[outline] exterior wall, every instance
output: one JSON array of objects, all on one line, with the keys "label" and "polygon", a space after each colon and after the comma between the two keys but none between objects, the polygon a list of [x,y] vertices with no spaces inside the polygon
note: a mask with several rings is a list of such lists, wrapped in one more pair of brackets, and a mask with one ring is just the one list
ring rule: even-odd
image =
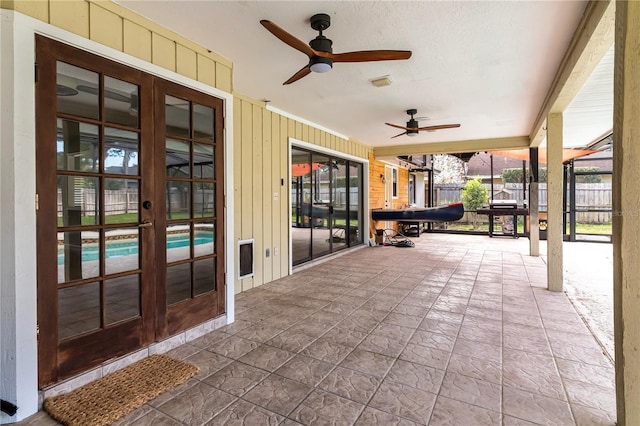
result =
[{"label": "exterior wall", "polygon": [[[385,184],[382,180],[381,176],[385,176],[385,167],[386,163],[376,160],[372,151],[368,154],[369,164],[369,209],[385,208]],[[398,184],[397,189],[398,197],[392,199],[392,204],[390,208],[398,209],[406,207],[409,203],[408,188],[409,173],[407,169],[397,166],[398,172]],[[370,238],[374,237],[375,222],[371,220]],[[382,229],[384,225],[379,223],[376,229]],[[394,221],[394,229],[397,225]],[[422,189],[424,192],[424,183]]]},{"label": "exterior wall", "polygon": [[[366,159],[371,148],[357,142],[345,139],[267,109],[264,103],[236,94],[234,102],[234,155],[235,241],[254,239],[254,276],[240,280],[235,276],[235,292],[238,293],[277,279],[289,274],[289,199],[289,161],[288,154],[289,138],[294,138],[301,141],[361,158]],[[268,248],[271,256],[265,256]]]},{"label": "exterior wall", "polygon": [[[241,96],[232,97],[232,66],[231,62],[113,3],[78,0],[0,1],[2,16],[0,21],[2,52],[0,80],[2,109],[0,178],[1,194],[0,228],[2,316],[0,342],[2,355],[1,397],[20,406],[17,416],[0,415],[0,423],[14,422],[34,413],[38,406],[37,377],[35,247],[35,133],[33,67],[34,33],[40,33],[172,80],[223,98],[234,107],[226,111],[226,168],[229,172],[227,181],[226,222],[234,231],[227,230],[226,252],[233,262],[236,256],[235,241],[244,238],[255,238],[255,276],[247,280],[237,281],[237,263],[227,266],[229,287],[233,282],[235,292],[243,291],[289,274],[288,201],[288,137],[365,159],[372,149],[364,144],[342,138],[266,108],[264,104]],[[227,317],[233,319],[233,292],[229,291]],[[264,256],[265,248],[271,248],[271,257]],[[274,248],[278,248],[279,256],[274,256]],[[21,229],[18,242],[16,229]]]},{"label": "exterior wall", "polygon": [[232,89],[232,63],[228,60],[138,15],[114,3],[103,1],[72,0],[68,1],[45,0],[29,1],[12,1],[0,0],[0,7],[21,13],[96,42],[190,78],[230,93]]},{"label": "exterior wall", "polygon": [[[380,208],[384,208],[385,188],[385,184],[380,177],[385,175],[385,167],[386,163],[376,160],[373,152],[368,153],[369,165],[369,209]],[[409,173],[407,169],[398,166],[398,197],[392,199],[392,204],[391,208],[402,208],[408,205],[408,185]]]}]

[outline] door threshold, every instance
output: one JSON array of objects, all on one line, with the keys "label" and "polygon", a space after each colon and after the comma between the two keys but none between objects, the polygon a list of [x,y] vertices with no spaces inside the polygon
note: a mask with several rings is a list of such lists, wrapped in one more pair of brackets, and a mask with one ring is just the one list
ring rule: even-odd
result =
[{"label": "door threshold", "polygon": [[38,408],[41,410],[45,399],[51,397],[69,392],[147,357],[152,355],[165,353],[180,346],[206,334],[227,325],[227,314],[223,315],[205,322],[190,329],[186,330],[159,342],[155,342],[146,347],[118,358],[113,359],[106,361],[99,366],[86,371],[75,376],[49,386],[39,391],[38,404]]}]

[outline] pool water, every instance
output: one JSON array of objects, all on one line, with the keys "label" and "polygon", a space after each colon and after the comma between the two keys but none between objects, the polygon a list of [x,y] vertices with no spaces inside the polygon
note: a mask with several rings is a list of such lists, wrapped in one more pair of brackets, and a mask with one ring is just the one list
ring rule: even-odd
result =
[{"label": "pool water", "polygon": [[[138,240],[132,241],[108,241],[106,247],[106,258],[113,258],[139,254],[139,249]],[[190,246],[190,240],[188,236],[182,235],[176,235],[167,237],[166,248],[170,249]],[[91,245],[86,245],[82,247],[82,262],[99,260],[99,247],[96,243]],[[197,236],[194,240],[195,246],[213,242],[213,234],[204,234]],[[64,264],[64,257],[63,248],[58,249],[58,265]]]}]

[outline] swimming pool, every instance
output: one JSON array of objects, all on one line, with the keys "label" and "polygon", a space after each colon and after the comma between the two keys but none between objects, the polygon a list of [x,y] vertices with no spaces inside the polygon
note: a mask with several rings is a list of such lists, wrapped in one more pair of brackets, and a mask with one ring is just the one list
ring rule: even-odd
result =
[{"label": "swimming pool", "polygon": [[[107,241],[106,248],[106,258],[113,258],[138,254],[139,250],[138,240],[130,241],[114,240],[116,241]],[[185,247],[189,246],[190,242],[189,236],[183,234],[179,235],[168,236],[166,244],[167,249]],[[82,262],[94,261],[99,259],[99,248],[97,244],[92,244],[82,246]],[[213,234],[207,233],[195,236],[194,243],[196,246],[213,242]],[[63,248],[58,248],[58,265],[64,264],[64,257]]]}]

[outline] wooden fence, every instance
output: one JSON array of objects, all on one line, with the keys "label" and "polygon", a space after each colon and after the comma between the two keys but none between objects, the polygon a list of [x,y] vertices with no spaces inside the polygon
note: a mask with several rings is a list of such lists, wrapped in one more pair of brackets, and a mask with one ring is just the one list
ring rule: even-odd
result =
[{"label": "wooden fence", "polygon": [[[612,212],[601,212],[596,210],[612,210],[612,190],[610,181],[602,183],[576,183],[576,221],[580,223],[612,223]],[[434,189],[434,205],[439,205],[462,201],[463,184],[435,184]],[[521,183],[508,183],[506,184],[493,184],[494,199],[514,199],[521,205],[525,199]],[[546,183],[539,183],[539,210],[543,212],[547,210],[547,190]],[[491,184],[483,184],[488,190],[490,199]]]}]

